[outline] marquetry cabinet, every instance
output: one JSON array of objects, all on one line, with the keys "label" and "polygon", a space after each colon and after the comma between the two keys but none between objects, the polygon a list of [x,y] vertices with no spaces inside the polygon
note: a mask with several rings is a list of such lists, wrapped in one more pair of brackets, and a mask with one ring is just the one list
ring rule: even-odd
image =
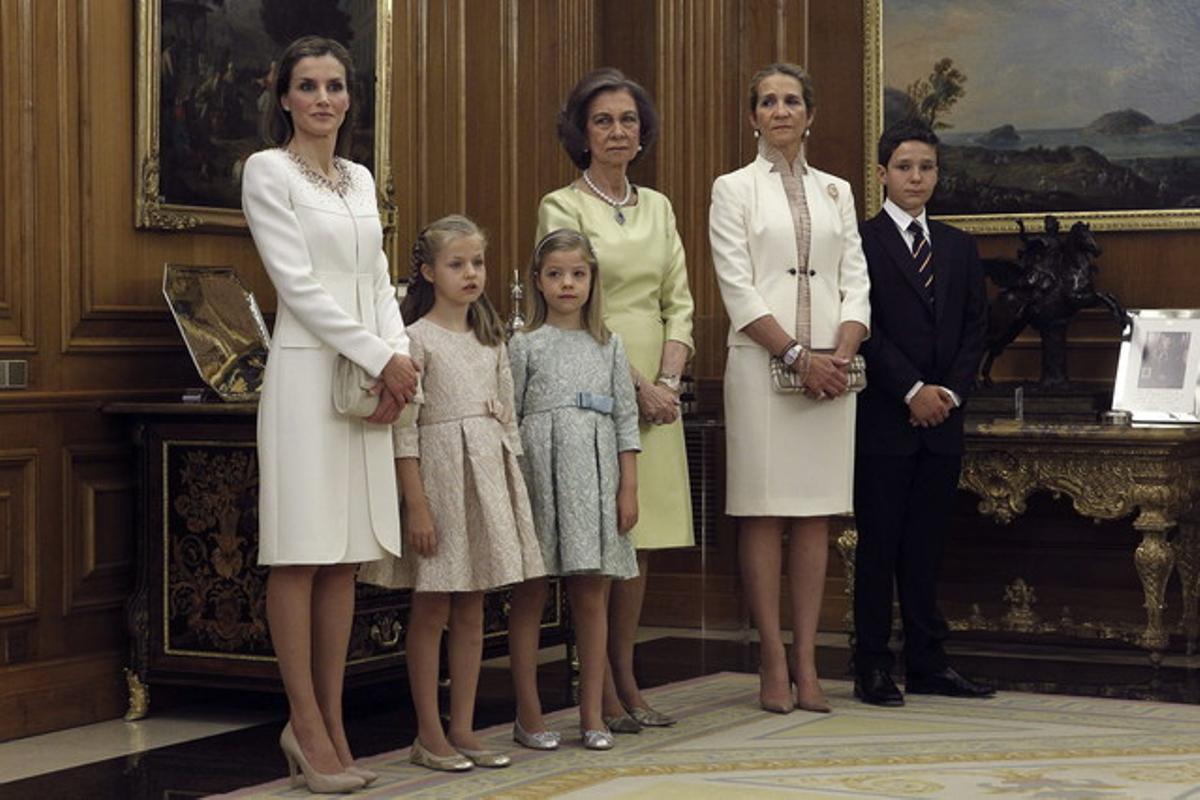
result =
[{"label": "marquetry cabinet", "polygon": [[[257,565],[257,476],[254,403],[117,403],[104,410],[128,418],[138,454],[137,584],[126,609],[132,652],[127,673],[130,693],[129,720],[147,714],[149,687],[156,683],[271,690],[281,689],[265,617],[266,568]],[[404,673],[403,643],[409,605],[409,592],[387,590],[359,583],[346,680],[352,685],[395,679]],[[485,602],[485,655],[498,655],[506,650],[508,591],[489,592]],[[543,646],[566,641],[563,592],[553,583],[542,623]]]}]

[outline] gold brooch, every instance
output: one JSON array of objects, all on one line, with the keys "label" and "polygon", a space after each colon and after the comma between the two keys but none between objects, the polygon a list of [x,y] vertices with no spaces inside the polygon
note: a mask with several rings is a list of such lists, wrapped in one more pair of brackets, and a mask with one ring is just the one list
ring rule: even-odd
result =
[{"label": "gold brooch", "polygon": [[831,183],[827,185],[827,191],[831,198],[837,200],[839,192],[835,184]]}]

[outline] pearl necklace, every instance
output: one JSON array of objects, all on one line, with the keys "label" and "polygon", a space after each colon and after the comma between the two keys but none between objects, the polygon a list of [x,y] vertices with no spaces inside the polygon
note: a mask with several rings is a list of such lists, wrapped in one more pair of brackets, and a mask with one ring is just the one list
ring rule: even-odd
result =
[{"label": "pearl necklace", "polygon": [[619,201],[602,191],[591,178],[587,169],[583,170],[583,177],[588,187],[600,198],[609,204],[614,208],[614,217],[617,223],[623,225],[626,220],[621,208],[628,204],[632,196],[633,187],[627,177],[625,179],[625,196]]}]

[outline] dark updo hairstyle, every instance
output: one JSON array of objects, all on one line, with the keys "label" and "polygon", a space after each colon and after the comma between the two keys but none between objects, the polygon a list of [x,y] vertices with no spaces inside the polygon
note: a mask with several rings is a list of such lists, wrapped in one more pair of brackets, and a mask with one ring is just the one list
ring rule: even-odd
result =
[{"label": "dark updo hairstyle", "polygon": [[633,97],[639,118],[640,128],[639,143],[641,147],[630,163],[636,162],[649,150],[656,140],[659,130],[659,117],[650,94],[641,85],[629,79],[619,70],[609,67],[595,70],[584,76],[572,90],[558,116],[557,133],[562,145],[574,164],[581,170],[587,169],[592,158],[587,143],[587,117],[592,100],[600,93],[608,91],[626,91]]},{"label": "dark updo hairstyle", "polygon": [[295,40],[287,46],[279,58],[272,88],[273,102],[266,104],[263,110],[262,133],[267,144],[277,147],[285,146],[292,138],[295,131],[290,112],[284,111],[281,100],[288,93],[295,65],[303,58],[331,55],[339,61],[345,70],[346,89],[350,98],[350,106],[337,135],[335,153],[343,157],[349,157],[356,119],[357,97],[357,83],[356,74],[350,54],[344,46],[335,40],[318,36],[305,36]]},{"label": "dark updo hairstyle", "polygon": [[[400,309],[404,323],[409,326],[430,312],[436,301],[434,285],[423,275],[422,266],[427,265],[434,269],[439,253],[448,242],[462,237],[478,237],[486,248],[487,239],[484,231],[473,221],[464,215],[447,215],[429,224],[418,234],[411,251],[411,277]],[[470,305],[467,314],[467,322],[479,342],[488,347],[500,345],[505,339],[503,321],[485,293]]]},{"label": "dark updo hairstyle", "polygon": [[777,62],[760,69],[751,79],[749,85],[749,109],[752,114],[756,111],[758,102],[758,86],[762,80],[772,75],[780,74],[794,78],[799,82],[802,88],[802,98],[807,112],[811,113],[815,108],[815,94],[814,85],[811,77],[803,67],[789,62]]}]

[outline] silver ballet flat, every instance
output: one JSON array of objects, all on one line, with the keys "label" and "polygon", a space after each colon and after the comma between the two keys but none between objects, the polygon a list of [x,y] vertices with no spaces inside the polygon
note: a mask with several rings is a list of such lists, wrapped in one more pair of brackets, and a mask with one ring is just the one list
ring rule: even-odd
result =
[{"label": "silver ballet flat", "polygon": [[674,725],[678,722],[676,719],[668,715],[653,709],[648,707],[633,707],[627,709],[630,716],[643,727],[666,727]]},{"label": "silver ballet flat", "polygon": [[606,730],[600,730],[592,729],[581,731],[582,735],[583,743],[586,749],[593,750],[609,750],[614,747],[615,741],[612,733]]},{"label": "silver ballet flat", "polygon": [[518,720],[514,721],[513,732],[513,740],[518,744],[530,749],[546,751],[555,750],[560,746],[561,735],[555,731],[545,730],[531,733],[523,729]]},{"label": "silver ballet flat", "polygon": [[632,717],[626,714],[618,716],[605,718],[604,721],[609,730],[615,734],[636,734],[640,733],[642,729],[642,725]]}]

